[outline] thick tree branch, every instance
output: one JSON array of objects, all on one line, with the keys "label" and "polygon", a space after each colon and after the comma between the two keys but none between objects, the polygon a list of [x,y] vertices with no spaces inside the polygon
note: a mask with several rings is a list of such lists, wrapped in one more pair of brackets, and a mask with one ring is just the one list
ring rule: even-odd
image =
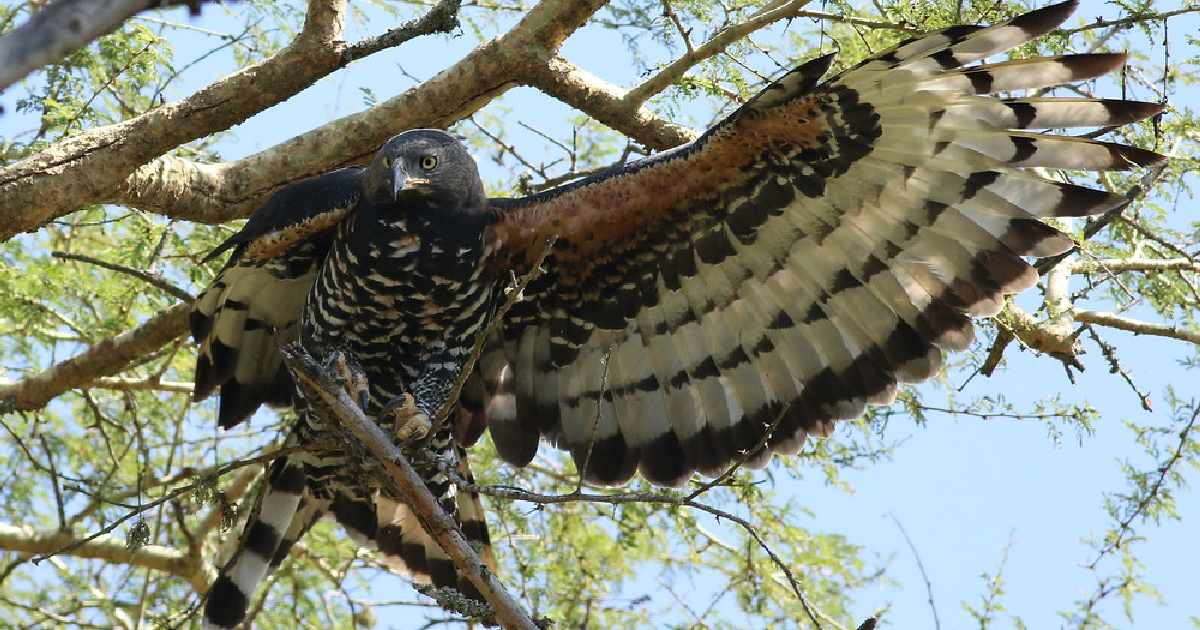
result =
[{"label": "thick tree branch", "polygon": [[462,535],[454,521],[442,509],[402,452],[374,421],[363,414],[341,387],[331,381],[312,358],[297,343],[282,348],[284,360],[307,397],[319,397],[322,406],[336,417],[328,420],[335,420],[351,431],[356,438],[366,446],[394,483],[401,497],[418,518],[425,530],[446,552],[459,572],[475,586],[495,611],[496,620],[507,629],[535,630],[539,628],[524,610],[520,603],[511,596]]},{"label": "thick tree branch", "polygon": [[185,553],[172,548],[155,545],[143,546],[134,551],[128,549],[124,540],[108,535],[101,536],[87,541],[80,541],[72,533],[55,530],[42,531],[0,523],[0,549],[22,553],[41,554],[52,553],[71,545],[70,555],[81,558],[98,559],[108,562],[144,567],[179,577],[187,581],[199,592],[207,590],[207,581],[198,561]]},{"label": "thick tree branch", "polygon": [[[543,0],[506,34],[485,43],[431,79],[364,112],[346,116],[240,160],[216,164],[203,164],[171,156],[158,157],[131,175],[117,195],[106,200],[184,219],[214,224],[246,216],[279,187],[296,180],[366,160],[392,135],[411,128],[444,128],[476,112],[512,86],[540,51],[557,49],[568,36],[582,25],[606,0]],[[349,51],[374,48],[374,39],[347,47]],[[444,2],[429,13],[435,14]]]},{"label": "thick tree branch", "polygon": [[136,328],[96,344],[78,355],[12,384],[0,385],[0,403],[6,403],[15,409],[30,410],[41,408],[55,397],[69,390],[87,385],[98,378],[115,374],[137,359],[155,350],[184,333],[191,304],[180,304],[164,311]]},{"label": "thick tree branch", "polygon": [[995,318],[1002,331],[1006,331],[1017,338],[1026,346],[1034,350],[1048,354],[1073,367],[1082,367],[1077,356],[1078,350],[1075,336],[1071,331],[1047,325],[1016,305],[1010,300],[1002,311]]},{"label": "thick tree branch", "polygon": [[181,4],[198,7],[201,0],[58,0],[45,6],[22,25],[0,38],[0,59],[5,60],[0,66],[0,90],[4,89],[38,68],[58,61],[96,39],[114,30],[128,18],[143,10]]},{"label": "thick tree branch", "polygon": [[[137,183],[148,189],[140,193],[156,192],[144,179],[126,180],[140,166],[182,144],[228,128],[284,100],[351,61],[341,38],[346,0],[309,0],[304,28],[291,44],[269,59],[248,66],[178,102],[168,104],[121,123],[96,128],[62,140],[31,157],[0,170],[0,240],[5,240],[18,233],[35,230],[46,222],[88,204],[123,200]],[[181,200],[178,186],[203,186],[195,177],[176,177],[159,182],[157,193],[165,199]],[[446,30],[452,26],[444,20],[427,24],[427,32]],[[162,171],[162,165],[150,165],[150,172]],[[181,160],[167,161],[177,167]]]}]

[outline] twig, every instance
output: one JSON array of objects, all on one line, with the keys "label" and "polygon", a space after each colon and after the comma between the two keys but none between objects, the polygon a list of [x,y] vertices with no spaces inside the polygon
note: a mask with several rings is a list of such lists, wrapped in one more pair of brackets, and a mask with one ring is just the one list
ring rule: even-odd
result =
[{"label": "twig", "polygon": [[1086,324],[1085,328],[1092,339],[1101,349],[1102,354],[1109,364],[1111,372],[1119,374],[1126,382],[1138,397],[1140,404],[1145,411],[1152,412],[1152,400],[1149,394],[1141,391],[1136,384],[1131,374],[1121,364],[1117,355],[1117,348],[1103,340],[1092,326]]},{"label": "twig", "polygon": [[1098,20],[1080,27],[1068,29],[1060,29],[1051,33],[1055,36],[1066,36],[1085,31],[1113,27],[1131,26],[1140,22],[1158,21],[1184,14],[1200,11],[1200,6],[1190,6],[1179,9],[1158,13],[1135,15],[1115,20],[1107,21]]},{"label": "twig", "polygon": [[695,51],[690,38],[691,29],[686,29],[673,9],[670,0],[660,0],[663,10],[662,16],[668,19],[673,24],[684,43],[687,53],[691,54]]},{"label": "twig", "polygon": [[1188,448],[1190,436],[1200,418],[1200,403],[1194,403],[1190,416],[1184,427],[1179,431],[1177,444],[1166,461],[1157,466],[1158,475],[1154,480],[1149,489],[1136,505],[1118,524],[1118,530],[1115,536],[1110,536],[1108,542],[1102,547],[1093,561],[1086,566],[1093,571],[1106,555],[1121,548],[1126,541],[1126,536],[1131,533],[1133,521],[1144,514],[1151,504],[1159,498],[1161,490],[1168,476],[1183,459]]},{"label": "twig", "polygon": [[983,420],[988,420],[994,418],[1004,418],[1024,420],[1044,420],[1056,418],[1071,418],[1073,414],[1064,412],[1048,413],[1032,413],[1028,414],[1022,413],[998,412],[982,412],[958,409],[945,408],[920,404],[915,406],[922,411],[931,411],[955,415],[961,415],[977,417]]},{"label": "twig", "polygon": [[[109,502],[113,504],[131,508],[131,511],[123,515],[98,531],[82,539],[70,539],[61,546],[57,546],[31,559],[34,564],[61,554],[71,553],[83,546],[105,536],[123,523],[137,515],[192,491],[201,484],[201,481],[181,487],[153,501],[138,506]],[[219,467],[215,473],[218,477],[226,473],[243,467],[266,462],[287,454],[296,449],[283,449],[252,458],[236,461]]]},{"label": "twig", "polygon": [[52,251],[51,256],[59,259],[76,261],[91,264],[137,278],[166,292],[186,303],[190,303],[194,300],[194,296],[164,279],[159,275],[146,272],[122,265],[83,255],[59,251]]},{"label": "twig", "polygon": [[541,272],[541,266],[552,249],[557,237],[547,238],[542,249],[528,271],[507,289],[504,302],[498,307],[488,326],[477,338],[470,354],[464,363],[447,398],[446,402],[436,418],[426,440],[432,439],[450,414],[455,409],[463,386],[470,376],[488,338],[495,333],[507,312],[520,298],[525,289]]},{"label": "twig", "polygon": [[814,626],[819,629],[823,627],[815,610],[809,602],[792,571],[764,540],[748,520],[723,510],[674,494],[650,493],[628,493],[594,494],[578,492],[556,495],[548,495],[510,486],[483,486],[464,484],[465,490],[503,499],[524,501],[541,505],[580,502],[601,503],[615,505],[637,503],[667,505],[685,507],[705,512],[720,519],[726,519],[741,526],[766,553],[775,565],[786,577],[793,591]]},{"label": "twig", "polygon": [[739,455],[731,465],[721,474],[704,484],[687,496],[688,501],[694,499],[712,488],[723,483],[735,474],[745,463],[768,447],[769,441],[790,408],[790,405],[786,405],[778,412],[773,420],[764,430],[763,434],[754,447]]},{"label": "twig", "polygon": [[689,70],[698,63],[722,52],[736,41],[757,30],[783,19],[794,16],[809,0],[791,0],[787,2],[781,2],[777,0],[754,14],[744,21],[727,27],[723,29],[697,48],[691,49],[679,58],[666,66],[649,79],[627,92],[622,99],[627,106],[634,107],[641,105],[652,96],[662,91],[678,80]]},{"label": "twig", "polygon": [[931,610],[934,622],[934,628],[940,630],[940,623],[933,593],[932,585],[919,554],[914,544],[901,523],[894,513],[889,512],[888,515],[898,528],[913,554],[920,573],[924,581],[926,587],[929,606]]},{"label": "twig", "polygon": [[373,420],[365,416],[345,391],[324,374],[318,363],[296,343],[280,348],[283,359],[306,396],[319,397],[322,409],[327,409],[334,417],[330,418],[350,430],[370,451],[396,485],[396,489],[427,532],[445,551],[460,574],[468,579],[493,608],[497,621],[510,630],[539,630],[539,625],[535,623],[492,573],[464,537],[453,520],[446,515],[403,453]]},{"label": "twig", "polygon": [[[1126,208],[1152,188],[1165,171],[1168,163],[1164,162],[1147,170],[1140,179],[1138,183],[1125,192],[1126,201],[1099,216],[1088,220],[1084,227],[1082,241],[1087,241],[1114,221],[1120,218]],[[1079,245],[1077,244],[1069,250],[1058,255],[1044,258],[1035,263],[1034,267],[1041,274],[1046,274],[1054,267],[1079,250]]]}]

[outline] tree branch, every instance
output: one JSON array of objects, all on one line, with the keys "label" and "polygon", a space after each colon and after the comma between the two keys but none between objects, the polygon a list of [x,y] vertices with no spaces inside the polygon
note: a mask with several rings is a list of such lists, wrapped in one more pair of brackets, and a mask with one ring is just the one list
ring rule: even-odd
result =
[{"label": "tree branch", "polygon": [[1015,304],[1010,299],[1003,310],[994,318],[1003,331],[1008,331],[1026,346],[1034,350],[1048,354],[1073,367],[1081,368],[1077,355],[1078,351],[1075,335],[1069,330],[1064,330],[1048,326]]},{"label": "tree branch", "polygon": [[664,493],[616,493],[600,494],[586,493],[579,490],[566,494],[543,494],[511,486],[482,486],[470,484],[455,475],[453,471],[446,471],[459,486],[460,490],[473,492],[501,499],[523,501],[541,505],[582,502],[616,505],[634,503],[667,505],[692,508],[735,523],[742,527],[761,549],[765,551],[775,566],[784,574],[810,620],[817,629],[822,628],[818,615],[807,598],[790,568],[771,548],[748,520],[726,511],[697,501],[687,496]]},{"label": "tree branch", "polygon": [[4,62],[0,67],[0,92],[36,69],[58,61],[96,39],[114,30],[128,18],[143,10],[187,3],[196,8],[202,2],[210,2],[215,0],[59,0],[45,6],[22,25],[0,38],[0,57]]},{"label": "tree branch", "polygon": [[91,264],[120,273],[134,277],[158,288],[184,302],[191,303],[195,297],[158,275],[131,268],[127,266],[114,263],[83,255],[59,251],[52,251],[51,256],[59,259],[76,261]]},{"label": "tree branch", "polygon": [[56,530],[42,531],[0,523],[0,548],[9,551],[36,554],[51,554],[69,546],[71,556],[144,567],[179,577],[187,581],[199,592],[207,590],[207,581],[198,561],[185,553],[172,548],[155,545],[141,546],[135,552],[128,549],[124,540],[108,535],[104,535],[82,542],[71,533]]},{"label": "tree branch", "polygon": [[1076,310],[1073,314],[1074,319],[1078,322],[1108,327],[1131,332],[1135,334],[1157,336],[1171,338],[1200,345],[1200,332],[1189,330],[1180,326],[1146,322],[1122,316],[1115,313],[1084,310]]},{"label": "tree branch", "polygon": [[1070,268],[1072,273],[1093,273],[1139,271],[1191,271],[1200,272],[1200,263],[1186,258],[1172,258],[1168,259],[1150,258],[1129,258],[1127,259],[1110,259],[1082,260],[1071,263]]},{"label": "tree branch", "polygon": [[808,4],[811,0],[774,0],[744,21],[728,26],[717,33],[702,45],[686,53],[663,68],[649,79],[632,89],[622,99],[631,107],[640,106],[652,96],[662,91],[680,79],[687,71],[700,62],[720,53],[737,41],[753,32],[785,18],[794,17],[799,13],[800,8]]},{"label": "tree branch", "polygon": [[1109,21],[1098,20],[1080,27],[1068,29],[1059,29],[1051,34],[1057,36],[1069,36],[1083,31],[1115,27],[1130,27],[1139,23],[1154,21],[1161,21],[1179,15],[1200,11],[1200,6],[1188,6],[1183,8],[1159,13],[1136,14],[1128,17]]},{"label": "tree branch", "polygon": [[383,467],[407,506],[412,510],[426,531],[447,553],[459,573],[470,581],[493,608],[497,621],[507,629],[538,630],[538,626],[504,587],[466,540],[453,520],[447,516],[402,452],[374,421],[366,416],[351,400],[344,389],[331,381],[313,359],[297,343],[280,348],[284,359],[306,397],[319,399],[321,408],[328,409],[338,423],[350,430],[357,439],[364,444]]},{"label": "tree branch", "polygon": [[642,106],[628,101],[624,90],[556,55],[545,58],[543,62],[528,64],[524,71],[523,81],[529,86],[534,87],[583,112],[610,127],[653,149],[660,150],[671,148],[695,139],[700,134],[686,127],[658,117]]},{"label": "tree branch", "polygon": [[[486,43],[429,80],[366,111],[346,116],[237,161],[206,165],[172,156],[161,156],[134,172],[110,201],[183,219],[208,223],[218,223],[246,216],[275,190],[293,181],[367,160],[385,140],[404,130],[415,128],[444,128],[474,113],[513,86],[539,51],[554,50],[604,4],[604,0],[542,0],[512,30]],[[374,39],[348,46],[349,54],[378,46]],[[428,14],[435,15],[446,4],[444,0]]]},{"label": "tree branch", "polygon": [[[188,188],[204,186],[205,182],[184,168],[186,161],[174,158],[138,169],[153,159],[185,143],[228,128],[288,98],[351,61],[341,38],[346,0],[309,0],[304,27],[296,39],[279,53],[213,83],[182,100],[155,109],[118,124],[96,128],[61,140],[35,155],[0,170],[0,241],[21,232],[30,231],[83,205],[101,202],[125,202],[140,195],[156,194],[166,208],[182,201]],[[149,173],[173,173],[175,177],[156,180],[129,175],[149,169]],[[430,22],[428,30],[444,29],[445,22]]]},{"label": "tree branch", "polygon": [[185,332],[191,303],[171,307],[136,328],[96,344],[78,355],[14,383],[0,385],[0,407],[7,406],[20,410],[34,410],[42,407],[55,397],[69,390],[85,386],[98,378],[115,374],[137,359],[156,350]]}]

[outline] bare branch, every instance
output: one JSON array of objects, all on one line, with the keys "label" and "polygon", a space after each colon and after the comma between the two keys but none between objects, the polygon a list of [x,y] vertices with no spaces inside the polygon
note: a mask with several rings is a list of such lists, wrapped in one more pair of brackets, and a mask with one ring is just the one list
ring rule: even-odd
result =
[{"label": "bare branch", "polygon": [[187,382],[161,380],[154,378],[132,378],[115,376],[113,377],[102,377],[88,383],[87,387],[95,389],[106,389],[120,391],[153,391],[191,394],[194,390],[194,384]]},{"label": "bare branch", "polygon": [[1177,325],[1159,324],[1145,322],[1113,313],[1084,310],[1076,310],[1073,314],[1075,321],[1090,324],[1110,327],[1135,333],[1176,339],[1200,345],[1200,332],[1187,329]]},{"label": "bare branch", "polygon": [[927,600],[932,613],[935,630],[940,630],[940,622],[934,598],[932,585],[916,547],[898,518],[895,514],[889,512],[888,516],[893,520],[909,547],[914,557],[921,575],[925,584],[927,595]]},{"label": "bare branch", "polygon": [[567,494],[547,495],[511,486],[481,486],[470,484],[447,470],[447,472],[463,490],[503,499],[529,502],[542,505],[580,502],[609,504],[614,505],[636,503],[666,505],[686,507],[707,513],[720,519],[726,519],[741,526],[758,546],[766,552],[773,563],[785,576],[813,625],[819,629],[823,627],[817,613],[808,600],[794,574],[788,566],[763,539],[752,523],[746,519],[721,509],[702,503],[681,495],[662,493],[619,493],[599,494],[585,493],[579,490]]},{"label": "bare branch", "polygon": [[1127,259],[1110,259],[1082,260],[1072,263],[1070,267],[1072,273],[1093,273],[1139,271],[1191,271],[1200,272],[1200,263],[1186,258],[1172,258],[1168,259],[1148,258],[1129,258]]},{"label": "bare branch", "polygon": [[800,9],[811,0],[774,0],[744,21],[728,26],[717,33],[702,45],[694,49],[689,48],[686,53],[663,68],[649,79],[629,91],[623,99],[628,106],[633,107],[639,106],[680,79],[689,70],[699,62],[719,54],[735,42],[756,31],[783,19],[798,16]]},{"label": "bare branch", "polygon": [[1136,24],[1145,22],[1160,21],[1179,15],[1200,11],[1200,6],[1188,6],[1178,9],[1164,12],[1135,14],[1128,17],[1109,21],[1098,20],[1080,27],[1068,29],[1057,30],[1052,34],[1060,36],[1068,36],[1083,31],[1115,27],[1131,27]]},{"label": "bare branch", "polygon": [[188,4],[197,8],[201,1],[209,2],[214,0],[59,0],[45,6],[22,25],[0,38],[0,58],[5,62],[0,67],[0,90],[4,89],[36,69],[58,61],[96,39],[114,30],[128,18],[143,10],[181,4]]},{"label": "bare branch", "polygon": [[458,26],[457,16],[462,0],[441,0],[422,17],[382,34],[348,46],[343,53],[348,61],[357,60],[383,50],[394,47],[421,35],[434,32],[448,32]]},{"label": "bare branch", "polygon": [[91,264],[137,278],[160,289],[186,303],[191,303],[195,297],[158,275],[131,268],[127,266],[109,262],[92,257],[67,252],[53,251],[50,256],[61,259],[78,261]]},{"label": "bare branch", "polygon": [[526,83],[585,113],[606,125],[653,149],[663,150],[691,141],[699,134],[688,128],[658,117],[640,105],[627,101],[625,91],[558,56],[552,56],[539,63],[529,64],[525,71]]},{"label": "bare branch", "polygon": [[98,378],[115,374],[137,359],[155,350],[184,333],[191,304],[180,304],[164,311],[136,328],[96,344],[78,355],[63,361],[39,373],[27,377],[15,383],[0,385],[0,401],[20,410],[31,410],[40,408],[57,396],[69,390],[87,385]]},{"label": "bare branch", "polygon": [[36,554],[49,554],[70,546],[70,555],[81,558],[100,559],[110,563],[118,563],[144,567],[179,577],[189,582],[197,591],[202,592],[207,589],[207,581],[198,561],[185,553],[172,548],[155,545],[142,546],[135,551],[129,551],[124,540],[107,534],[83,542],[71,533],[56,530],[42,531],[0,523],[0,548],[9,551]]}]

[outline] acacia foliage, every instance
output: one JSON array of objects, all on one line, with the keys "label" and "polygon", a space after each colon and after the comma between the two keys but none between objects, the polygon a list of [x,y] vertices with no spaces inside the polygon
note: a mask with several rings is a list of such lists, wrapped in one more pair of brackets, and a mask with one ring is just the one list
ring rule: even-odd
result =
[{"label": "acacia foliage", "polygon": [[[5,620],[22,627],[134,627],[147,624],[186,625],[219,544],[229,540],[255,465],[213,475],[217,467],[263,455],[289,417],[261,413],[250,427],[227,434],[214,430],[213,405],[189,405],[193,350],[183,338],[150,350],[116,375],[99,377],[34,409],[5,408],[0,444],[7,465],[0,473],[0,607]],[[762,472],[742,471],[698,500],[746,519],[754,531],[695,510],[649,503],[576,502],[542,506],[521,501],[488,500],[504,580],[531,610],[566,627],[784,627],[788,624],[857,627],[856,597],[889,577],[890,563],[824,525],[793,495],[807,483],[846,487],[841,474],[891,456],[913,421],[926,431],[925,415],[947,408],[976,422],[1007,415],[1045,424],[1050,434],[1086,437],[1104,412],[1075,397],[1049,396],[1033,408],[1012,408],[998,392],[967,399],[935,386],[904,390],[900,399]],[[95,203],[5,242],[0,257],[0,379],[13,383],[129,330],[202,289],[220,266],[200,259],[237,226],[188,222],[142,208]],[[254,0],[209,8],[195,21],[174,12],[147,13],[4,93],[0,163],[10,165],[80,133],[137,116],[281,50],[302,28],[305,2]],[[1127,486],[1090,488],[1112,521],[1085,554],[1095,577],[1078,602],[1062,602],[1062,622],[1070,628],[1132,623],[1135,599],[1154,594],[1134,543],[1164,519],[1177,518],[1175,498],[1200,459],[1193,428],[1197,407],[1185,385],[1194,378],[1195,346],[1179,338],[1172,381],[1179,389],[1146,390],[1120,360],[1133,341],[1110,328],[1067,321],[1092,348],[1084,364],[1128,377],[1130,393],[1161,413],[1129,420],[1130,451],[1120,467]],[[1088,240],[1086,261],[1175,261],[1166,269],[1074,267],[1072,304],[1099,311],[1130,310],[1137,318],[1197,331],[1197,224],[1178,209],[1190,196],[1197,132],[1195,113],[1181,100],[1161,119],[1122,128],[1110,136],[1177,156],[1121,219]],[[866,8],[837,0],[800,9],[822,14],[781,21],[697,63],[647,103],[651,113],[700,129],[752,94],[762,81],[821,51],[837,48],[842,68],[912,32],[960,22],[995,22],[1024,9],[1012,2],[877,2]],[[318,526],[279,571],[255,621],[262,628],[294,628],[296,621],[339,628],[457,619],[411,591],[326,523]],[[503,96],[452,127],[475,148],[494,194],[525,192],[650,150],[582,113],[546,105],[562,119],[532,122],[517,115],[524,95]],[[577,36],[618,43],[635,83],[770,3],[758,1],[615,0],[593,15]],[[1194,43],[1168,31],[1165,10],[1148,2],[1120,2],[1119,24],[1074,25],[1018,50],[1019,55],[1133,46],[1128,72],[1099,90],[1151,101],[1193,89]],[[546,451],[532,467],[516,472],[498,462],[487,442],[471,454],[479,483],[514,485],[549,495],[577,489],[570,461]],[[461,26],[451,37],[433,36],[448,64],[476,44],[511,29],[532,3],[482,0],[461,7]],[[391,82],[345,68],[304,94],[305,102],[327,107],[353,92],[367,110],[422,80],[398,64]],[[175,148],[171,156],[215,165],[256,151],[253,134],[235,130],[216,132]],[[351,31],[372,34],[424,12],[430,3],[373,1],[350,4]],[[1027,613],[1004,608],[1003,564],[985,575],[978,601],[964,602],[964,611],[982,627]],[[983,324],[980,342],[951,367],[946,382],[961,383],[1009,331]],[[41,2],[0,5],[0,30],[10,30]],[[34,557],[113,526],[113,539],[96,539],[35,564]],[[804,608],[760,538],[795,575],[812,611]],[[1119,192],[1134,187],[1137,175],[1113,174],[1090,182]],[[256,119],[278,127],[293,123],[270,109]],[[919,584],[905,584],[906,597],[923,600]],[[1037,369],[1062,370],[1056,359],[1044,357]],[[1053,304],[1043,304],[1037,317],[1053,322]],[[1063,226],[1082,236],[1083,223]]]}]

